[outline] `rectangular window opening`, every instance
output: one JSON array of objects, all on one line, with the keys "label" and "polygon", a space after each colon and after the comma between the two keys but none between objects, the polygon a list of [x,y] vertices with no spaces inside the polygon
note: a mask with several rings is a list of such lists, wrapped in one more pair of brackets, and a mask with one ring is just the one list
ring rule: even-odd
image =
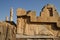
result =
[{"label": "rectangular window opening", "polygon": [[52,8],[48,8],[48,9],[50,16],[53,16],[53,9]]}]

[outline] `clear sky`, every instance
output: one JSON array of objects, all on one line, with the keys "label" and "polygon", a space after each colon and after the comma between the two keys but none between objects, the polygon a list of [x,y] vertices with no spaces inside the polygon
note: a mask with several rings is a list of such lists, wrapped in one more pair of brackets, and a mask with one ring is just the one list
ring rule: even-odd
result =
[{"label": "clear sky", "polygon": [[47,3],[54,5],[55,5],[56,8],[59,13],[60,11],[60,0],[0,0],[0,20],[3,20],[1,21],[5,20],[5,17],[8,16],[9,16],[10,12],[10,8],[13,7],[14,13],[14,19],[13,19],[16,23],[16,9],[18,8],[22,8],[26,10],[26,11],[29,10],[36,10],[37,15],[39,15],[40,12],[44,5],[49,4]]}]

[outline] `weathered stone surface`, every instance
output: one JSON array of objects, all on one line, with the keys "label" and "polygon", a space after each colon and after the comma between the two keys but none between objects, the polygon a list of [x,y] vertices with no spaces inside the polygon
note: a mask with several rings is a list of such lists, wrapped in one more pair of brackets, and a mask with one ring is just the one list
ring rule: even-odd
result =
[{"label": "weathered stone surface", "polygon": [[57,23],[57,27],[59,27],[60,29],[60,18],[59,16]]},{"label": "weathered stone surface", "polygon": [[[37,18],[36,13],[35,11],[27,11],[27,14],[26,11],[24,12],[22,11],[22,13],[21,13],[21,11],[17,11],[17,14],[18,14],[18,12],[21,13],[21,15],[19,14],[20,16],[17,15],[17,34],[20,34],[20,35],[33,35],[34,36],[34,35],[47,35],[47,36],[58,36],[57,34],[58,34],[59,31],[56,31],[59,30],[58,25],[59,25],[59,21],[58,21],[59,19],[59,16],[58,13],[53,5],[50,5],[50,4],[44,6],[44,8],[42,9],[40,16],[38,16]],[[23,15],[22,13],[24,13]],[[19,9],[20,10],[20,9]],[[25,15],[25,16],[24,16]]]},{"label": "weathered stone surface", "polygon": [[18,8],[17,11],[17,16],[22,16],[26,15],[26,11],[24,9]]},{"label": "weathered stone surface", "polygon": [[0,22],[0,40],[15,40],[16,36],[16,30],[15,26],[11,25],[8,23],[4,22]]},{"label": "weathered stone surface", "polygon": [[36,12],[35,11],[31,11],[26,15],[30,17],[30,21],[35,22],[37,21],[36,16]]},{"label": "weathered stone surface", "polygon": [[18,22],[17,25],[17,33],[19,34],[23,34],[23,32],[25,25],[25,19],[21,18],[18,18],[17,21]]},{"label": "weathered stone surface", "polygon": [[[47,4],[49,5],[44,6],[44,7],[41,12],[40,15],[41,16],[37,18],[38,22],[57,22],[59,17],[58,13],[53,5]],[[53,19],[53,20],[52,21],[52,19]]]},{"label": "weathered stone surface", "polygon": [[[50,31],[52,30],[47,29],[47,26],[46,28],[47,25],[43,25],[39,24],[41,25],[37,24],[39,25],[35,24],[26,24],[26,29],[25,27],[26,31],[25,29],[25,35],[32,35],[30,36],[35,35],[49,35],[54,36],[53,32]],[[49,26],[50,26],[50,25],[49,24]]]},{"label": "weathered stone surface", "polygon": [[[46,19],[43,15],[43,17],[39,17],[37,18],[37,22],[56,22],[57,24],[58,18],[59,17],[46,17]],[[53,19],[53,20],[52,21],[52,19]]]}]

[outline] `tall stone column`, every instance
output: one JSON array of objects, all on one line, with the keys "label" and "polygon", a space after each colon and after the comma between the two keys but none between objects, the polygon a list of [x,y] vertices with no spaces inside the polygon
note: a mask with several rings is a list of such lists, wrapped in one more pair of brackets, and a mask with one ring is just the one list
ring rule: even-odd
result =
[{"label": "tall stone column", "polygon": [[10,11],[10,21],[13,21],[13,8],[11,8]]}]

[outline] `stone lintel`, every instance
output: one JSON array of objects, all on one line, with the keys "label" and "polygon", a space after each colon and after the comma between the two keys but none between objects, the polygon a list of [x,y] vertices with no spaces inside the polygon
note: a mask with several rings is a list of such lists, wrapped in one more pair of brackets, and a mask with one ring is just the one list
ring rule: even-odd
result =
[{"label": "stone lintel", "polygon": [[59,37],[49,36],[30,36],[20,35],[16,34],[16,38],[36,38],[34,39],[39,38],[57,38]]}]

